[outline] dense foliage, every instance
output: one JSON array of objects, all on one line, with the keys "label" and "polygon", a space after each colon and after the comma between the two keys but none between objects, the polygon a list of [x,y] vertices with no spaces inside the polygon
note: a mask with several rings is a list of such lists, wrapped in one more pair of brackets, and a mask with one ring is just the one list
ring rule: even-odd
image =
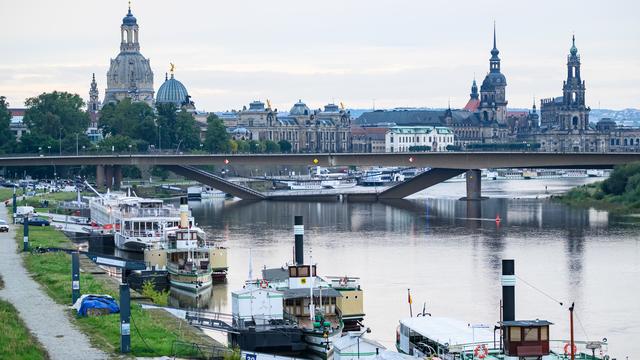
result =
[{"label": "dense foliage", "polygon": [[10,128],[11,114],[8,109],[9,105],[4,96],[0,96],[0,154],[5,153],[11,152],[15,147],[15,137]]},{"label": "dense foliage", "polygon": [[561,198],[562,201],[572,204],[579,205],[606,207],[616,211],[635,211],[640,210],[640,163],[632,163],[616,167],[608,179],[604,181],[578,187],[573,189]]}]

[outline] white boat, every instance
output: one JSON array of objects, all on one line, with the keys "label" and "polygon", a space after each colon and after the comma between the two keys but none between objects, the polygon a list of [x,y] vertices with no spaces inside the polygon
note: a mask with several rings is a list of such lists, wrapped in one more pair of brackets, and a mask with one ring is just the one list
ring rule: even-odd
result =
[{"label": "white boat", "polygon": [[390,185],[402,182],[405,180],[404,174],[403,176],[398,168],[375,168],[365,171],[358,180],[358,185],[369,186],[377,186]]},{"label": "white boat", "polygon": [[201,196],[202,199],[217,198],[225,198],[227,194],[224,192],[216,189],[210,188],[211,189],[206,189],[202,191]]},{"label": "white boat", "polygon": [[342,189],[355,187],[357,184],[357,182],[352,180],[322,180],[321,184],[323,188],[334,189]]},{"label": "white boat", "polygon": [[[158,247],[163,240],[163,230],[169,228],[178,226],[180,219],[178,209],[158,199],[148,199],[117,192],[108,192],[110,193],[89,198],[90,215],[93,222],[99,227],[114,235],[114,242],[116,247],[123,250],[136,251],[142,251],[146,248]],[[192,217],[189,222],[193,223]]]}]

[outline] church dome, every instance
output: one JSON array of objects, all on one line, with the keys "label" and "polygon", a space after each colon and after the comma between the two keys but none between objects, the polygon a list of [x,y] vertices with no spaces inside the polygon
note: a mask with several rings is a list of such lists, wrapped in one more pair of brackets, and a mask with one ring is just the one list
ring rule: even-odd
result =
[{"label": "church dome", "polygon": [[172,73],[170,78],[165,80],[165,81],[160,87],[157,93],[156,100],[157,103],[172,103],[179,107],[187,100],[188,93],[186,87],[179,81],[175,79]]},{"label": "church dome", "polygon": [[506,86],[506,78],[502,73],[498,72],[490,72],[485,78],[481,86],[481,90],[484,91],[491,90],[495,88],[497,86]]},{"label": "church dome", "polygon": [[295,116],[307,116],[311,113],[309,108],[300,99],[298,102],[294,104],[289,113],[290,115]]},{"label": "church dome", "polygon": [[127,14],[123,19],[123,25],[132,26],[137,25],[137,19],[133,16],[130,7]]},{"label": "church dome", "polygon": [[111,98],[109,93],[127,93],[133,91],[137,91],[141,96],[136,100],[151,102],[153,98],[153,73],[148,59],[138,52],[121,52],[116,58],[111,60],[111,64],[107,76],[107,96],[108,100],[120,100],[120,97]]}]

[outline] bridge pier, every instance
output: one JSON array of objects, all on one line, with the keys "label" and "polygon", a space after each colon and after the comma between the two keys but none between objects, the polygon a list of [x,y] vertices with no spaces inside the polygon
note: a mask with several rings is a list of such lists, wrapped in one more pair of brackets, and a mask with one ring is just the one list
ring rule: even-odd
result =
[{"label": "bridge pier", "polygon": [[108,166],[105,166],[105,174],[106,184],[106,188],[110,190],[113,190],[113,174],[114,174],[113,170],[114,167],[110,165],[106,165]]},{"label": "bridge pier", "polygon": [[466,191],[467,193],[466,200],[470,201],[477,200],[482,200],[481,187],[481,170],[477,169],[471,169],[466,172]]},{"label": "bridge pier", "polygon": [[96,188],[101,188],[106,185],[105,184],[105,166],[103,165],[97,165],[96,168]]},{"label": "bridge pier", "polygon": [[122,177],[123,177],[122,173],[122,169],[120,165],[115,165],[114,167],[113,165],[114,178],[113,189],[115,190],[119,190],[121,186],[122,182]]}]

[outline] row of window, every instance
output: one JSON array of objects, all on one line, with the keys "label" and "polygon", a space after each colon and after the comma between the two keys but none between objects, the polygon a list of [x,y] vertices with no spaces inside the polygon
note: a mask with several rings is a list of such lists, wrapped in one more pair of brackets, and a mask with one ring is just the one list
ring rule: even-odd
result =
[{"label": "row of window", "polygon": [[[398,143],[429,143],[429,145],[432,141],[432,137],[430,136],[422,136],[422,141],[420,136],[397,136]],[[453,136],[448,137],[446,136],[434,136],[433,141],[442,142],[453,142]],[[390,143],[394,143],[394,137],[393,134],[390,138]]]}]

